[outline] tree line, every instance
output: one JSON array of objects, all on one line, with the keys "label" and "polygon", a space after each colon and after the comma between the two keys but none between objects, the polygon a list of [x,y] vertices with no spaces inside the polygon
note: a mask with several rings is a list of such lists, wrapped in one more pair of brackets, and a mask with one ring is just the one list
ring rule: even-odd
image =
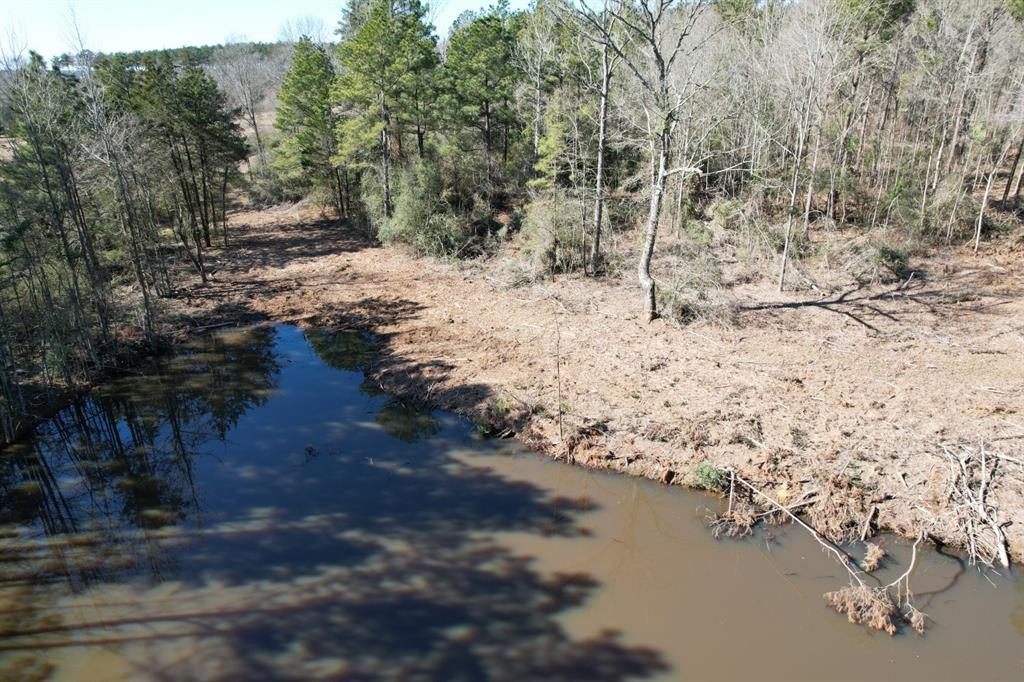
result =
[{"label": "tree line", "polygon": [[182,273],[176,262],[185,259],[204,282],[207,277],[203,251],[217,238],[226,241],[227,192],[248,152],[233,110],[214,80],[200,66],[175,64],[171,59],[120,55],[98,58],[83,52],[74,60],[60,59],[48,68],[38,54],[8,65],[2,75],[4,153],[0,168],[0,434],[9,439],[36,409],[36,402],[59,387],[72,387],[115,363],[137,344],[157,345],[163,300],[174,295]]},{"label": "tree line", "polygon": [[348,0],[332,39],[316,34],[276,45],[244,44],[148,53],[97,55],[84,51],[46,63],[38,55],[6,61],[0,75],[0,435],[9,436],[50,388],[78,383],[113,362],[128,344],[156,344],[167,303],[187,277],[207,278],[205,251],[216,243],[229,247],[229,196],[241,188],[257,205],[311,198],[385,242],[405,242],[425,254],[460,257],[490,253],[517,230],[530,263],[526,276],[576,271],[596,277],[635,267],[644,316],[681,315],[676,289],[694,278],[670,271],[656,249],[668,230],[688,261],[714,267],[708,225],[716,224],[737,253],[755,254],[771,267],[779,289],[791,285],[789,267],[836,235],[864,245],[864,256],[896,273],[916,247],[947,243],[978,244],[1019,208],[1024,158],[1024,0],[538,0],[526,11],[513,11],[504,3],[459,16],[443,40],[429,21],[429,7],[419,0]]},{"label": "tree line", "polygon": [[971,238],[975,246],[993,226],[985,211],[1019,200],[1024,159],[1024,4],[1019,0],[631,0],[536,0],[528,11],[512,12],[505,3],[460,16],[443,42],[427,19],[428,7],[417,0],[351,0],[340,24],[336,46],[300,40],[281,88],[276,124],[281,136],[272,166],[279,178],[301,180],[298,190],[320,192],[342,215],[367,225],[385,241],[404,241],[429,254],[462,255],[488,249],[510,222],[495,219],[510,211],[545,270],[607,272],[607,236],[639,224],[643,232],[634,254],[647,318],[658,315],[660,294],[652,270],[659,230],[669,225],[684,231],[715,209],[756,227],[754,238],[773,254],[780,289],[786,285],[786,265],[806,251],[812,229],[865,231],[878,236],[874,258],[896,270],[914,245]]}]

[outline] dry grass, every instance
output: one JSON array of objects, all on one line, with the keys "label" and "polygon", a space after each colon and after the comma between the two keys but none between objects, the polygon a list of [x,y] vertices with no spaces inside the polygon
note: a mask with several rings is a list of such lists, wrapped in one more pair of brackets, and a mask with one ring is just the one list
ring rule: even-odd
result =
[{"label": "dry grass", "polygon": [[861,562],[861,568],[866,572],[870,573],[880,568],[887,555],[886,551],[882,547],[875,543],[865,542],[866,550],[865,558]]},{"label": "dry grass", "polygon": [[[803,518],[832,540],[860,540],[869,509],[875,508],[876,529],[915,534],[922,522],[920,507],[939,514],[949,494],[945,466],[936,471],[936,442],[998,441],[1001,455],[1023,459],[1019,412],[1023,391],[1019,369],[1024,282],[1019,275],[1024,250],[1007,239],[978,256],[956,248],[934,253],[918,264],[926,273],[905,284],[778,294],[771,280],[738,282],[734,273],[760,263],[722,252],[689,276],[683,287],[727,293],[739,309],[735,326],[702,319],[685,326],[641,319],[632,268],[622,279],[569,277],[519,282],[511,290],[501,275],[502,259],[447,264],[370,244],[358,234],[297,208],[232,214],[232,248],[209,250],[215,282],[185,289],[177,300],[193,318],[223,321],[228,313],[309,324],[337,321],[376,332],[385,342],[374,376],[388,391],[474,418],[516,415],[490,409],[497,396],[514,395],[536,408],[517,425],[516,434],[556,456],[576,424],[606,424],[602,434],[569,444],[576,461],[659,480],[666,470],[689,473],[699,463],[744,474],[789,507],[814,490],[814,501],[800,508]],[[1011,557],[1024,557],[1024,483],[1005,477],[986,489],[987,510],[996,509]],[[668,238],[655,256],[661,282],[694,254],[685,248],[672,255]],[[929,531],[947,544],[961,544],[963,537],[952,522]],[[558,413],[567,415],[560,433]]]},{"label": "dry grass", "polygon": [[891,595],[887,592],[860,585],[851,585],[835,591],[825,593],[824,598],[827,604],[840,614],[846,614],[850,623],[864,625],[871,629],[883,631],[891,636],[896,634],[899,615],[899,610]]}]

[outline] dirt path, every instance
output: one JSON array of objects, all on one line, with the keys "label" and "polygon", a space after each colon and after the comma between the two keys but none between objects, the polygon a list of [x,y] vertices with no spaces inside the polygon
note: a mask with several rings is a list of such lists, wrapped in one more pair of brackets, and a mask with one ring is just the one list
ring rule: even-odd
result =
[{"label": "dirt path", "polygon": [[[1024,460],[1024,281],[1020,251],[926,263],[932,274],[899,286],[847,291],[826,297],[754,291],[735,328],[643,322],[636,315],[638,295],[629,283],[568,279],[511,289],[502,285],[489,264],[449,265],[375,245],[334,225],[282,209],[232,215],[238,234],[231,249],[210,256],[215,281],[209,287],[193,286],[181,300],[196,321],[263,319],[367,328],[380,335],[384,352],[375,376],[390,391],[516,430],[519,436],[573,461],[678,483],[692,481],[698,463],[734,467],[769,488],[784,502],[815,496],[810,518],[833,535],[856,534],[870,516],[879,527],[908,532],[949,509],[951,476],[942,447],[984,443],[990,452]],[[1024,558],[1024,467],[1005,459],[989,492],[1015,557]],[[946,541],[963,540],[949,520],[932,524],[934,536]],[[563,436],[559,435],[559,393]]]}]

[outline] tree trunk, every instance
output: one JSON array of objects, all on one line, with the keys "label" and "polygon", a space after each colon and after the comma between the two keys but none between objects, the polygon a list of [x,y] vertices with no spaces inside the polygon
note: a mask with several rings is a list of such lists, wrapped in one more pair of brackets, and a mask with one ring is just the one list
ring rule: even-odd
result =
[{"label": "tree trunk", "polygon": [[392,214],[392,204],[390,180],[390,137],[389,133],[390,121],[390,117],[386,101],[382,92],[380,98],[380,108],[382,128],[381,134],[382,148],[382,166],[384,193],[384,212],[386,217],[390,218]]},{"label": "tree trunk", "polygon": [[266,167],[266,159],[265,150],[261,135],[258,127],[256,114],[254,107],[250,106],[246,109],[249,115],[249,119],[252,126],[257,147],[257,157],[261,168]]},{"label": "tree trunk", "polygon": [[[1015,155],[1013,163],[1007,177],[1007,181],[1005,187],[1002,197],[1002,202],[1005,204],[1008,200],[1013,178],[1021,159],[1022,153],[1024,150],[1024,136],[1022,136]],[[1019,177],[1018,179],[1018,187],[1019,185]]]},{"label": "tree trunk", "polygon": [[809,234],[809,229],[810,213],[813,203],[813,196],[815,176],[817,169],[821,138],[821,128],[819,124],[816,132],[815,145],[813,154],[811,167],[808,180],[804,211],[804,232],[805,236]]},{"label": "tree trunk", "polygon": [[[797,191],[799,181],[800,167],[807,139],[807,131],[811,105],[810,100],[813,84],[812,80],[812,87],[808,87],[808,98],[805,104],[805,109],[801,117],[798,143],[794,161],[793,174],[790,187],[791,200],[789,206],[787,222],[784,237],[784,245],[778,280],[778,291],[783,291],[788,258],[791,243],[792,227],[795,212]],[[832,190],[830,186],[830,203]]]},{"label": "tree trunk", "polygon": [[487,169],[487,176],[488,184],[492,182],[493,174],[492,143],[491,114],[489,102],[484,102],[484,134],[485,150]]},{"label": "tree trunk", "polygon": [[596,274],[600,266],[601,252],[601,239],[603,212],[604,186],[604,157],[606,141],[607,107],[611,75],[607,42],[602,45],[602,83],[600,97],[598,119],[598,133],[596,157],[594,213],[594,238],[591,246],[590,263],[591,272]]},{"label": "tree trunk", "polygon": [[976,254],[979,248],[985,212],[987,207],[994,178],[996,173],[994,168],[989,174],[979,211],[977,220],[974,241],[973,250]]},{"label": "tree trunk", "polygon": [[644,314],[648,322],[657,318],[656,285],[650,271],[650,267],[654,251],[662,206],[665,183],[667,175],[667,164],[669,153],[669,139],[671,132],[670,126],[666,122],[658,138],[657,167],[652,184],[648,218],[645,230],[645,239],[638,266],[638,279],[643,292],[644,304]]},{"label": "tree trunk", "polygon": [[1015,182],[1014,195],[1015,200],[1020,196],[1022,185],[1022,181],[1024,181],[1024,163],[1022,163],[1018,170],[1017,177]]},{"label": "tree trunk", "polygon": [[993,165],[991,171],[989,172],[980,208],[976,226],[973,250],[976,254],[979,248],[981,232],[983,225],[984,214],[986,210],[995,176],[1009,151],[1012,142],[1008,141],[1002,150],[999,156]]},{"label": "tree trunk", "polygon": [[189,185],[192,191],[197,213],[202,224],[204,234],[208,234],[208,218],[206,212],[206,204],[205,199],[200,198],[198,183],[195,180],[196,171],[192,159],[192,155],[186,139],[182,139],[182,142],[188,167],[188,173]]},{"label": "tree trunk", "polygon": [[191,235],[195,246],[196,258],[196,262],[201,278],[203,284],[208,283],[208,278],[205,269],[199,228],[194,218],[190,222]]},{"label": "tree trunk", "polygon": [[538,64],[536,70],[534,82],[534,122],[531,173],[535,178],[537,172],[536,168],[539,158],[539,149],[541,125],[542,113],[541,94],[542,84],[542,70],[540,64]]},{"label": "tree trunk", "polygon": [[961,150],[959,140],[967,116],[965,112],[968,107],[968,100],[972,79],[975,73],[975,65],[977,61],[979,50],[975,48],[968,69],[967,77],[963,81],[963,88],[957,109],[953,133],[949,147],[949,153],[944,172],[949,175],[955,158],[960,157]]},{"label": "tree trunk", "polygon": [[228,248],[227,222],[226,217],[226,193],[229,176],[229,167],[226,166],[223,172],[221,190],[221,223],[223,243],[224,247]]}]

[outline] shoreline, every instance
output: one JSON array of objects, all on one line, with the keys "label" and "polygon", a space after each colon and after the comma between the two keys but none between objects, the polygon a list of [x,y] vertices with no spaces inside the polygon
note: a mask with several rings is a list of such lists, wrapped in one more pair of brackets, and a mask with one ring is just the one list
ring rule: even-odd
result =
[{"label": "shoreline", "polygon": [[[1015,310],[1024,314],[1024,279],[1002,266],[982,270],[970,297],[926,281],[906,296],[882,295],[892,287],[855,294],[849,314],[835,314],[838,304],[792,304],[795,294],[775,305],[753,306],[736,327],[641,322],[635,312],[636,292],[626,281],[565,278],[512,288],[500,282],[497,262],[443,263],[372,243],[360,234],[293,208],[235,212],[232,247],[210,252],[211,283],[187,286],[168,302],[177,320],[161,330],[171,349],[190,337],[232,325],[274,323],[372,332],[380,353],[366,373],[392,396],[465,416],[490,436],[514,436],[529,448],[570,463],[700,489],[709,487],[708,472],[732,470],[763,487],[784,504],[800,503],[803,517],[822,535],[835,543],[885,531],[912,538],[925,529],[936,541],[960,549],[968,544],[946,509],[954,492],[940,444],[963,448],[980,438],[1011,460],[1024,456],[1024,442],[1014,418],[1024,387],[1024,372],[1014,369],[1024,350],[1024,337],[1013,323]],[[991,487],[991,507],[1004,529],[1012,561],[1024,560],[1024,479],[1009,461]]]},{"label": "shoreline", "polygon": [[[381,351],[370,375],[392,395],[465,416],[493,435],[515,435],[528,446],[573,463],[700,488],[701,471],[731,469],[762,486],[784,504],[816,497],[804,510],[810,524],[832,541],[859,537],[864,526],[913,538],[923,529],[946,545],[965,547],[956,518],[945,518],[953,485],[943,450],[984,442],[1007,457],[1024,458],[1024,426],[1018,410],[1024,399],[1024,333],[1015,321],[1024,315],[1024,283],[1015,253],[998,243],[986,254],[938,253],[923,269],[944,271],[933,280],[922,277],[906,287],[883,285],[830,294],[736,287],[747,298],[737,325],[647,323],[638,316],[636,289],[629,280],[566,277],[517,286],[504,280],[502,259],[447,263],[373,243],[361,234],[296,208],[236,212],[234,246],[213,256],[214,283],[191,289],[190,316],[215,323],[230,317],[369,331],[377,337]],[[1017,562],[1024,558],[1024,477],[1007,463],[990,493],[990,502],[1005,530],[1010,553]]]}]

